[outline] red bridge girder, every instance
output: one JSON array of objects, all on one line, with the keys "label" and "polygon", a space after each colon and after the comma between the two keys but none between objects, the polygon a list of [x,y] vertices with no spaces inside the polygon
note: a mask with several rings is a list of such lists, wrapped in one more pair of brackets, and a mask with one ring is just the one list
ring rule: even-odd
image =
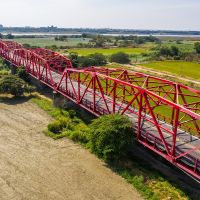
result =
[{"label": "red bridge girder", "polygon": [[16,49],[19,49],[24,48],[23,45],[22,45],[17,42],[13,41],[3,41],[3,43],[5,43],[8,47],[11,52],[12,52]]},{"label": "red bridge girder", "polygon": [[[151,149],[155,152],[182,169],[200,179],[200,160],[190,154],[200,148],[199,146],[187,151],[183,151],[176,146],[177,140],[177,133],[178,127],[191,133],[199,134],[200,118],[200,92],[194,89],[188,87],[181,84],[146,75],[128,70],[99,67],[94,67],[73,69],[70,60],[52,51],[44,49],[22,49],[19,45],[19,48],[11,51],[9,46],[0,40],[0,56],[17,66],[22,65],[26,67],[28,73],[55,90],[91,112],[98,116],[105,114],[120,112],[122,114],[132,115],[137,116],[138,123],[133,125],[133,128],[137,134],[137,141]],[[141,128],[142,119],[151,124],[157,131],[157,135],[152,134]],[[164,125],[159,123],[158,118],[171,125],[173,129],[169,128]],[[164,132],[172,138],[172,142],[167,142]],[[101,106],[96,102],[97,97],[101,102]],[[54,77],[55,72],[59,72],[59,81],[58,76]],[[88,100],[88,94],[92,96],[92,100]]]}]

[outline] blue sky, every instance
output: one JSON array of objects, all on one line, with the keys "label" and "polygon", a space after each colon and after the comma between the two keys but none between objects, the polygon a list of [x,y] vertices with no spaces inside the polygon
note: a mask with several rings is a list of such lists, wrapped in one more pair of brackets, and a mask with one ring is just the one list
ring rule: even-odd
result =
[{"label": "blue sky", "polygon": [[0,0],[0,24],[7,26],[32,26],[37,27],[54,25],[55,26],[69,28],[109,28],[143,29],[164,30],[200,30],[199,22],[200,16],[200,0],[142,0],[138,1],[134,0],[97,0],[99,1],[91,0]]}]

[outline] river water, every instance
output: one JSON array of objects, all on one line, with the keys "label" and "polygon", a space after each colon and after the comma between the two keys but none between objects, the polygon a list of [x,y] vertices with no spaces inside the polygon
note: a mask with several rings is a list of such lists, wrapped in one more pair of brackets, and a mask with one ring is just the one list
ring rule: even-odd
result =
[{"label": "river water", "polygon": [[[83,33],[41,33],[43,32],[39,33],[38,32],[36,33],[12,33],[10,34],[18,36],[23,35],[31,35],[40,36],[38,35],[47,36],[52,36],[67,35],[80,35]],[[200,37],[200,35],[160,35],[154,34],[151,36],[164,37]],[[150,36],[147,34],[102,34],[100,35],[111,36],[123,36],[121,35],[126,36],[133,35],[137,36],[135,35],[142,36]],[[7,33],[2,32],[3,35],[9,34]],[[95,33],[90,33],[93,34],[97,34]]]}]

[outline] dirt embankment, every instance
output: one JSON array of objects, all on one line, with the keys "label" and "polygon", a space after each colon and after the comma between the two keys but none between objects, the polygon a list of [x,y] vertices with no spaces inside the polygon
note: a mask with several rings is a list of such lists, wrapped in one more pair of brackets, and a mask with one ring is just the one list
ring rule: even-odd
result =
[{"label": "dirt embankment", "polygon": [[35,104],[29,101],[12,99],[0,102],[0,200],[26,200],[39,200],[51,200],[96,199],[135,199],[133,200],[142,199],[131,185],[125,182],[125,180],[111,170],[106,165],[87,150],[77,144],[66,138],[56,141],[44,135],[42,131],[46,129],[47,124],[53,120],[50,116]]}]

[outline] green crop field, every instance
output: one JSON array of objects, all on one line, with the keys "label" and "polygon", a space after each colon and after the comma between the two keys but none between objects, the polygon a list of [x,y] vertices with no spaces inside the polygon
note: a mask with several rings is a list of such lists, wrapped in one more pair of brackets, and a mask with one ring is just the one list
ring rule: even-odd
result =
[{"label": "green crop field", "polygon": [[69,50],[69,52],[76,52],[80,55],[84,55],[84,56],[98,52],[99,53],[103,53],[101,54],[107,55],[119,52],[120,51],[130,54],[136,54],[143,53],[147,53],[147,51],[140,49],[134,49],[136,48],[130,49],[122,49],[116,48],[118,49],[79,49]]},{"label": "green crop field", "polygon": [[182,76],[185,77],[194,78],[192,79],[200,80],[200,64],[191,62],[181,61],[167,61],[163,62],[160,62],[144,64],[141,64],[141,66],[149,68],[156,70],[168,72],[179,75],[181,75],[181,63],[182,65]]},{"label": "green crop field", "polygon": [[32,46],[38,46],[42,47],[54,45],[61,46],[74,46],[78,44],[79,43],[89,43],[87,42],[91,39],[74,38],[69,38],[67,42],[63,41],[55,41],[54,38],[21,38],[19,39],[4,39],[7,41],[15,41],[21,44],[22,44],[26,43],[31,45]]}]

